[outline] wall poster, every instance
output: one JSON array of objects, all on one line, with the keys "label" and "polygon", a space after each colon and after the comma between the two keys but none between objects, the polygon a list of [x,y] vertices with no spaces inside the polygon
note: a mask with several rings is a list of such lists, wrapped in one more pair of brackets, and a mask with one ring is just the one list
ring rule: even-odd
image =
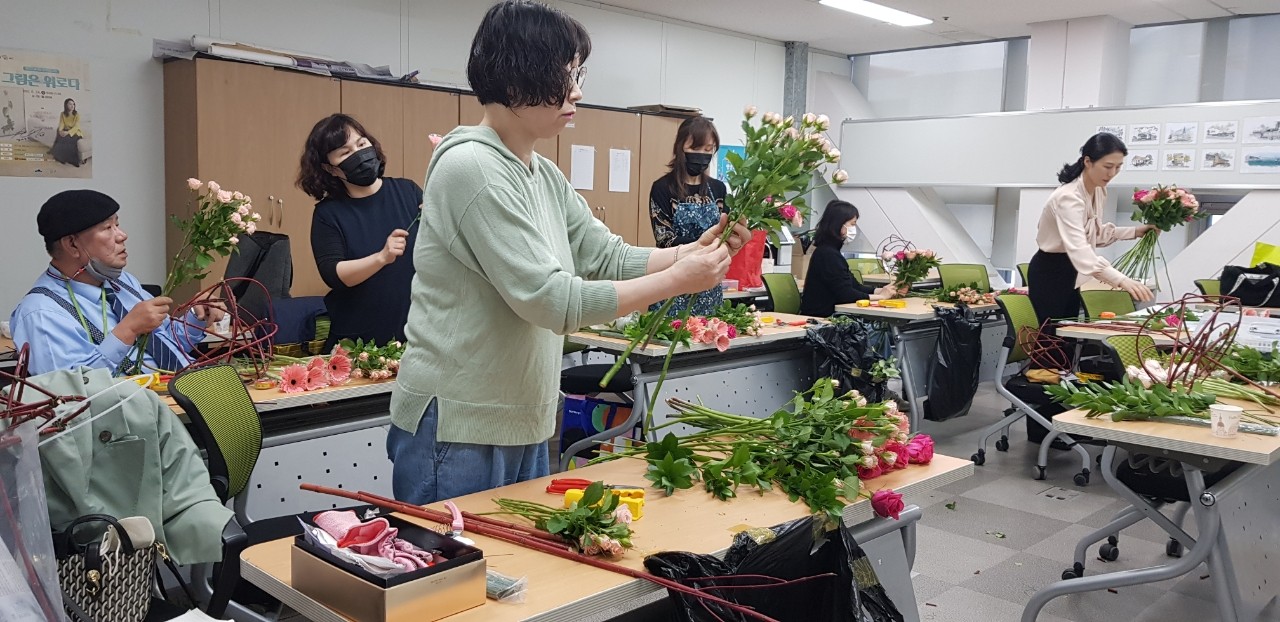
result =
[{"label": "wall poster", "polygon": [[89,63],[86,59],[0,48],[0,176],[92,178],[92,109],[89,93]]}]

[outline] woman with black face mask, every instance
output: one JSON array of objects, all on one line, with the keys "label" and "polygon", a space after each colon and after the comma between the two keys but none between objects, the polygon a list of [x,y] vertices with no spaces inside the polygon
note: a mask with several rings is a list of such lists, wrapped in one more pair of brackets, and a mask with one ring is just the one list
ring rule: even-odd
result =
[{"label": "woman with black face mask", "polygon": [[317,201],[312,222],[311,247],[320,275],[331,290],[324,300],[332,323],[325,351],[344,338],[371,340],[381,345],[392,340],[405,341],[404,330],[410,304],[410,286],[414,272],[411,257],[424,191],[410,179],[382,177],[386,160],[379,143],[356,119],[344,114],[334,114],[316,123],[305,144],[297,185]]},{"label": "woman with black face mask", "polygon": [[[650,212],[657,248],[675,247],[697,241],[703,232],[717,224],[724,209],[724,202],[727,189],[723,182],[710,176],[708,168],[720,145],[718,133],[713,123],[704,117],[691,117],[680,124],[675,138],[670,172],[653,183],[650,195]],[[692,315],[707,315],[717,308],[723,300],[721,288],[718,286],[695,295]],[[687,296],[680,296],[670,310],[671,315],[681,314],[687,303]],[[656,303],[650,310],[658,308],[662,303]]]}]

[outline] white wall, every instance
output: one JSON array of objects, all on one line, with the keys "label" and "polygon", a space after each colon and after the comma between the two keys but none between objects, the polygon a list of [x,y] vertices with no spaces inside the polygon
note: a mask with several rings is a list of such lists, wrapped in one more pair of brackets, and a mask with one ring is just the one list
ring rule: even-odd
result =
[{"label": "white wall", "polygon": [[1276,70],[1275,60],[1280,56],[1280,15],[1265,16],[1231,20],[1229,24],[1227,59],[1224,87],[1224,100],[1234,100],[1280,98],[1280,71]]},{"label": "white wall", "polygon": [[996,42],[870,55],[866,95],[878,117],[887,118],[962,114],[1000,111],[1003,105],[1004,67],[1006,56],[1004,42]]},{"label": "white wall", "polygon": [[1125,102],[1128,106],[1190,103],[1200,101],[1201,65],[1207,23],[1196,22],[1131,29],[1129,63]]},{"label": "white wall", "polygon": [[985,259],[990,262],[993,249],[994,235],[994,205],[988,204],[949,204],[945,206],[959,222],[977,246]]},{"label": "white wall", "polygon": [[[6,317],[48,260],[35,233],[34,213],[48,197],[64,189],[88,187],[108,193],[122,204],[121,218],[130,236],[130,270],[145,282],[159,282],[164,276],[162,65],[151,58],[152,39],[183,39],[200,34],[376,65],[389,65],[397,75],[417,68],[423,81],[464,85],[465,63],[473,33],[490,2],[479,0],[268,0],[6,0],[0,22],[0,47],[89,58],[95,132],[92,180],[0,178],[4,201],[0,206],[0,217],[10,226],[2,257],[9,266],[0,276],[0,316]],[[696,28],[562,0],[551,2],[580,20],[594,36],[584,102],[612,106],[664,103],[697,106],[716,119],[724,144],[741,144],[740,117],[743,107],[751,103],[765,110],[781,110],[784,50],[780,43]],[[847,61],[815,53],[812,67],[849,74]]]}]

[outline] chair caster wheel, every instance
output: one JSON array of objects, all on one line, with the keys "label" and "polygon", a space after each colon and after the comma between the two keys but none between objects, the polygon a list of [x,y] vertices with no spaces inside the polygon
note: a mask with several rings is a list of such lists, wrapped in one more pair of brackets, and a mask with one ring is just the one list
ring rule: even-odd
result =
[{"label": "chair caster wheel", "polygon": [[995,445],[996,450],[1003,452],[1007,452],[1009,449],[1009,445],[1008,438],[1002,435],[1001,439],[997,440]]},{"label": "chair caster wheel", "polygon": [[1096,465],[1100,467],[1101,466],[1102,456],[1103,455],[1099,454],[1095,456],[1094,460]]},{"label": "chair caster wheel", "polygon": [[1170,539],[1166,544],[1166,555],[1175,558],[1181,558],[1183,553],[1183,545],[1178,540]]},{"label": "chair caster wheel", "polygon": [[1104,561],[1113,562],[1117,560],[1119,556],[1119,550],[1117,546],[1109,543],[1102,545],[1099,550],[1099,555]]},{"label": "chair caster wheel", "polygon": [[985,465],[985,450],[980,449],[979,451],[971,456],[971,460],[975,465],[980,466]]},{"label": "chair caster wheel", "polygon": [[1090,480],[1090,472],[1086,469],[1081,472],[1076,474],[1073,478],[1074,483],[1078,486],[1087,486]]},{"label": "chair caster wheel", "polygon": [[1118,535],[1107,536],[1107,543],[1113,546],[1118,546]]},{"label": "chair caster wheel", "polygon": [[1047,476],[1046,475],[1046,466],[1036,466],[1036,474],[1033,476],[1035,480],[1045,480]]},{"label": "chair caster wheel", "polygon": [[1064,570],[1061,576],[1063,580],[1070,580],[1080,578],[1084,576],[1084,565],[1080,563],[1075,563],[1071,569]]}]

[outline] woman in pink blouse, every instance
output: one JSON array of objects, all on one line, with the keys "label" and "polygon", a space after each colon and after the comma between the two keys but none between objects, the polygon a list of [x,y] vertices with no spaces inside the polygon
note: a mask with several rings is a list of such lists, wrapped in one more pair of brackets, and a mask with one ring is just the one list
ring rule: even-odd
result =
[{"label": "woman in pink blouse", "polygon": [[1057,177],[1062,185],[1050,196],[1039,220],[1037,234],[1038,251],[1031,260],[1028,272],[1028,284],[1032,303],[1041,320],[1079,317],[1081,304],[1079,287],[1092,278],[1125,291],[1138,301],[1151,301],[1154,295],[1146,285],[1124,275],[1096,253],[1095,248],[1107,246],[1117,241],[1136,239],[1154,226],[1122,227],[1102,222],[1101,217],[1106,201],[1106,185],[1120,172],[1127,150],[1122,141],[1112,134],[1100,133],[1091,137],[1080,149],[1082,155],[1075,163],[1065,165]]}]

